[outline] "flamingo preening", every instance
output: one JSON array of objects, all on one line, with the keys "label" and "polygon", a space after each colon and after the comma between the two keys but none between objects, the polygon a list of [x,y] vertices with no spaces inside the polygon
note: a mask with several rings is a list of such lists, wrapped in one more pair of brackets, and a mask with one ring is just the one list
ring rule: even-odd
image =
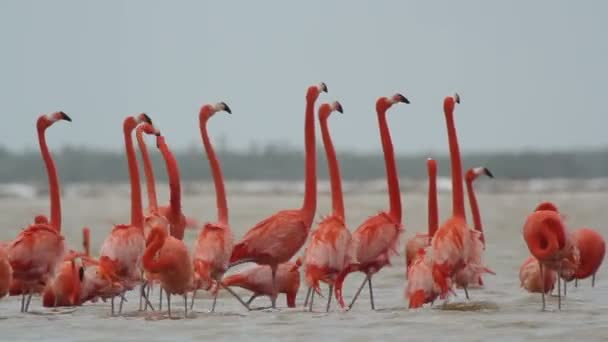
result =
[{"label": "flamingo preening", "polygon": [[[100,262],[104,262],[103,270],[117,277],[122,287],[126,290],[132,289],[136,283],[141,282],[141,258],[145,250],[144,223],[139,172],[131,134],[137,125],[145,122],[152,125],[151,119],[144,113],[137,116],[128,116],[123,123],[123,132],[129,170],[131,189],[131,222],[127,224],[121,224],[115,225],[110,234],[102,244],[100,254]],[[122,310],[122,304],[125,297],[121,297],[119,314]],[[112,296],[112,314],[114,314],[114,296]],[[141,292],[143,295],[143,282]]]},{"label": "flamingo preening", "polygon": [[376,103],[376,108],[382,145],[384,154],[390,207],[388,212],[384,211],[364,221],[353,234],[351,240],[356,258],[341,271],[335,280],[335,295],[341,307],[345,308],[342,292],[343,282],[349,273],[360,271],[367,275],[350,303],[349,310],[353,305],[366,283],[369,287],[371,307],[375,309],[373,297],[372,276],[385,266],[390,264],[390,255],[397,254],[396,250],[400,235],[403,231],[400,192],[398,175],[391,138],[386,118],[386,113],[395,103],[411,103],[406,97],[400,94],[395,94],[389,97],[380,97]]},{"label": "flamingo preening", "polygon": [[[49,185],[51,216],[50,223],[42,220],[29,226],[20,232],[16,239],[12,241],[8,247],[8,256],[13,278],[21,284],[22,301],[21,308],[22,313],[28,311],[32,293],[40,291],[53,276],[65,253],[65,245],[64,238],[61,234],[61,210],[59,182],[55,165],[48,148],[45,136],[46,129],[59,120],[71,121],[70,117],[63,112],[56,112],[51,114],[40,116],[37,121],[37,130],[41,153],[47,170]],[[24,300],[27,294],[27,302]]]},{"label": "flamingo preening", "polygon": [[323,141],[326,152],[330,178],[332,202],[332,214],[324,218],[319,224],[317,229],[312,232],[309,244],[306,249],[304,259],[305,279],[308,289],[307,300],[310,296],[309,310],[312,311],[314,292],[320,293],[319,282],[325,282],[330,286],[326,311],[329,311],[335,279],[345,266],[351,262],[350,257],[347,252],[351,241],[351,235],[345,225],[345,218],[342,189],[338,162],[329,131],[327,121],[333,111],[343,112],[341,104],[337,101],[330,104],[326,103],[319,106],[319,120],[321,128]]},{"label": "flamingo preening", "polygon": [[327,86],[322,83],[315,86],[310,86],[307,91],[306,98],[305,125],[305,191],[303,204],[300,209],[284,210],[279,212],[257,224],[246,233],[242,240],[235,245],[230,259],[231,265],[247,262],[255,262],[261,265],[270,265],[272,275],[274,292],[272,299],[272,307],[276,308],[276,296],[277,292],[276,275],[278,265],[286,262],[294,256],[306,242],[316,209],[316,166],[314,106],[320,92],[327,92]]},{"label": "flamingo preening", "polygon": [[428,158],[427,161],[428,187],[428,234],[418,233],[407,241],[405,250],[406,262],[406,276],[412,263],[418,254],[418,250],[428,247],[432,238],[438,227],[438,214],[437,191],[436,179],[437,177],[437,163],[433,158]]},{"label": "flamingo preening", "polygon": [[[227,104],[223,102],[213,104],[203,105],[199,113],[199,123],[201,136],[214,181],[216,194],[217,222],[207,222],[200,231],[194,247],[193,263],[196,277],[196,289],[201,288],[207,290],[213,289],[214,300],[212,305],[211,312],[215,310],[219,288],[223,287],[248,309],[248,305],[228,287],[222,284],[222,277],[228,268],[234,244],[234,238],[229,223],[228,208],[223,178],[220,164],[212,145],[207,130],[207,122],[216,112],[223,111],[231,114],[231,110]],[[192,297],[191,309],[194,303],[195,292]]]},{"label": "flamingo preening", "polygon": [[[575,243],[571,233],[567,230],[565,223],[561,214],[557,211],[557,207],[551,203],[544,202],[540,204],[533,213],[528,216],[523,228],[523,233],[524,239],[531,253],[538,261],[539,265],[540,279],[545,279],[543,269],[549,269],[557,272],[558,290],[558,308],[561,309],[561,296],[560,277],[569,278],[574,274],[579,264],[579,251]],[[545,295],[546,289],[541,289],[542,301],[542,310],[545,310]],[[539,282],[544,285],[545,281]]]}]

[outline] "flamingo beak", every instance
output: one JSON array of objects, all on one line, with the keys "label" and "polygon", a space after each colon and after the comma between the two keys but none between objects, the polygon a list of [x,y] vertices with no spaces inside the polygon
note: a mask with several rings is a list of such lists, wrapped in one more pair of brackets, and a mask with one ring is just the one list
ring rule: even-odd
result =
[{"label": "flamingo beak", "polygon": [[410,104],[410,101],[406,97],[401,94],[396,94],[395,97],[397,101],[398,102],[402,102],[408,104]]},{"label": "flamingo beak", "polygon": [[460,97],[458,93],[455,93],[454,95],[454,99],[456,103],[460,104]]},{"label": "flamingo beak", "polygon": [[230,108],[225,102],[221,102],[222,105],[225,112],[229,113],[227,114],[232,114],[232,112]]},{"label": "flamingo beak", "polygon": [[143,113],[141,114],[145,122],[146,122],[151,125],[153,124],[151,119],[147,114]]},{"label": "flamingo beak", "polygon": [[488,177],[493,178],[494,178],[493,174],[491,172],[488,168],[484,168],[484,172]]},{"label": "flamingo beak", "polygon": [[343,108],[341,104],[337,101],[335,103],[335,110],[341,113],[343,113]]},{"label": "flamingo beak", "polygon": [[73,121],[72,120],[67,114],[63,112],[59,112],[60,116],[60,119],[65,120],[69,122]]},{"label": "flamingo beak", "polygon": [[322,92],[328,93],[328,89],[325,83],[323,82],[321,82],[319,86],[319,90]]}]

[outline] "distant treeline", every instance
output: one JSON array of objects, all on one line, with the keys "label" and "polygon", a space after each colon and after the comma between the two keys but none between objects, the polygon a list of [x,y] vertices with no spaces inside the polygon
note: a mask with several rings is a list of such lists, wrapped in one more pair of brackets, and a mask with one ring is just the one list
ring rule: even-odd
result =
[{"label": "distant treeline", "polygon": [[[523,152],[467,153],[463,155],[465,168],[473,166],[488,166],[496,176],[505,179],[554,178],[585,178],[608,177],[608,148],[583,151],[561,152]],[[270,144],[263,147],[243,151],[219,150],[224,175],[227,180],[301,180],[304,174],[303,163],[303,151],[278,144]],[[128,182],[128,174],[125,154],[121,151],[104,151],[83,147],[65,147],[53,152],[62,182]],[[38,150],[31,150],[19,153],[0,147],[0,183],[12,182],[35,183],[46,182],[46,173]],[[347,180],[366,180],[382,178],[385,173],[382,154],[364,154],[346,151],[338,151],[343,178]],[[210,172],[202,147],[175,151],[179,165],[181,176],[184,181],[210,180]],[[426,176],[426,155],[416,155],[398,156],[398,166],[400,175],[404,177],[421,178]],[[157,178],[160,182],[166,180],[165,166],[154,146],[150,146]],[[323,150],[319,147],[318,156],[318,169],[320,178],[327,179],[327,169]],[[449,175],[449,160],[447,155],[434,156],[439,162],[440,175]]]}]

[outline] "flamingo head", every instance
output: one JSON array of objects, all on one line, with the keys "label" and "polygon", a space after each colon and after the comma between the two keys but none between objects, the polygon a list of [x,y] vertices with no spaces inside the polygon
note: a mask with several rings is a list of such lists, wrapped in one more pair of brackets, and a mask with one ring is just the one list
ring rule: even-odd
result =
[{"label": "flamingo head", "polygon": [[319,116],[320,120],[324,120],[328,118],[330,114],[334,111],[336,111],[340,113],[343,113],[343,109],[341,104],[337,101],[332,102],[334,103],[326,103],[322,104],[319,108]]},{"label": "flamingo head", "polygon": [[457,104],[460,104],[460,97],[458,93],[454,93],[454,95],[452,96],[447,96],[444,100],[444,112],[452,114],[456,103]]},{"label": "flamingo head", "polygon": [[557,207],[554,203],[550,202],[546,201],[548,202],[542,202],[536,207],[534,211],[550,211],[559,212],[558,208]]},{"label": "flamingo head", "polygon": [[323,82],[322,82],[318,84],[311,86],[307,89],[307,93],[306,97],[308,101],[316,101],[319,95],[323,92],[327,93],[328,89],[325,83]]},{"label": "flamingo head", "polygon": [[141,113],[135,117],[135,120],[137,124],[144,123],[148,123],[149,125],[153,125],[151,118],[146,114],[145,113]]},{"label": "flamingo head", "polygon": [[141,132],[150,135],[154,135],[158,136],[161,134],[159,129],[158,129],[151,124],[147,122],[143,122],[137,126],[137,133]]},{"label": "flamingo head", "polygon": [[134,116],[130,116],[126,117],[123,123],[123,129],[125,133],[129,133],[136,128],[139,124],[144,123],[146,123],[150,125],[153,125],[152,121],[148,115],[144,113]]},{"label": "flamingo head", "polygon": [[488,168],[482,167],[475,167],[477,168],[472,168],[468,170],[465,176],[466,180],[471,182],[481,175],[485,175],[491,178],[495,178],[491,172]]},{"label": "flamingo head", "polygon": [[34,219],[34,223],[37,224],[47,224],[49,223],[48,219],[45,215],[39,214],[41,215],[36,215]]},{"label": "flamingo head", "polygon": [[202,106],[199,114],[199,118],[201,121],[205,121],[212,117],[215,113],[223,111],[229,114],[233,114],[229,106],[224,102],[218,102],[214,104],[206,104]]},{"label": "flamingo head", "polygon": [[376,105],[377,112],[385,112],[393,105],[397,103],[404,103],[409,104],[410,102],[408,98],[407,98],[403,95],[399,93],[397,93],[389,97],[381,97],[377,100]]},{"label": "flamingo head", "polygon": [[61,111],[60,111],[49,114],[40,116],[38,119],[37,124],[38,129],[45,129],[49,127],[54,123],[58,121],[63,120],[70,122],[72,121],[70,117],[65,113]]}]

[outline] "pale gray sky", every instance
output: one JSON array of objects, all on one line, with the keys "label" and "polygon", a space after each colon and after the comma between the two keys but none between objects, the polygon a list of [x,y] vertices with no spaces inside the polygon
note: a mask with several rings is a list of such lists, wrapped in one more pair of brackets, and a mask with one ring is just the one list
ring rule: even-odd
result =
[{"label": "pale gray sky", "polygon": [[600,146],[608,144],[606,99],[608,39],[608,1],[317,1],[38,1],[0,1],[0,111],[2,118],[0,143],[14,149],[36,145],[34,123],[38,114],[62,109],[71,115],[74,123],[54,126],[50,145],[85,144],[111,149],[122,148],[121,123],[126,114],[148,112],[175,148],[200,143],[196,118],[201,103],[224,100],[232,107],[234,116],[214,119],[211,129],[215,137],[225,134],[231,147],[246,148],[250,141],[285,141],[301,147],[305,88],[311,83],[326,82],[330,90],[320,101],[341,100],[346,114],[330,122],[337,148],[380,151],[374,104],[377,97],[400,91],[410,98],[413,104],[395,109],[389,118],[397,153],[431,151],[448,152],[441,100],[456,89],[464,100],[457,110],[457,123],[462,149],[479,150]]}]

